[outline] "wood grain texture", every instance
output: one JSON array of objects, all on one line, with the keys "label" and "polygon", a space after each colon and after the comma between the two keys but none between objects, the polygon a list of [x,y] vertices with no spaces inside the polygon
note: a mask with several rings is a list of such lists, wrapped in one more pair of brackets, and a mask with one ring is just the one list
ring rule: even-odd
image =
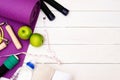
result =
[{"label": "wood grain texture", "polygon": [[111,12],[107,11],[109,12],[105,11],[107,12],[91,11],[86,12],[88,11],[83,12],[85,11],[71,11],[69,15],[66,17],[62,15],[58,12],[54,11],[55,15],[56,15],[56,19],[53,21],[52,22],[47,19],[45,20],[41,20],[43,19],[42,16],[43,15],[40,15],[36,26],[37,27],[41,28],[42,27],[49,27],[47,28],[53,27],[57,28],[62,27],[67,28],[72,27],[72,28],[76,27],[83,28],[112,28],[110,27],[115,28],[120,28],[120,12]]}]

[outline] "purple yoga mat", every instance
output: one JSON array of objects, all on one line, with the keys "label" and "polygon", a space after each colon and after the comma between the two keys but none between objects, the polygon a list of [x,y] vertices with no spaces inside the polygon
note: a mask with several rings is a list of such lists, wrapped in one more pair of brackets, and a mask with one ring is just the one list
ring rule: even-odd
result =
[{"label": "purple yoga mat", "polygon": [[[4,34],[5,38],[9,39],[10,41],[9,45],[4,50],[0,51],[0,56],[11,54],[15,54],[19,52],[26,52],[28,48],[29,44],[29,41],[28,40],[26,41],[19,39],[18,35],[17,34],[18,29],[22,26],[25,25],[29,25],[32,29],[33,31],[37,20],[40,9],[40,3],[39,5],[40,1],[38,0],[0,0],[0,23],[6,21],[7,21],[8,24],[11,25],[12,28],[22,45],[22,49],[18,50],[17,50],[12,41],[10,37],[5,28],[5,26],[1,27],[4,29]],[[23,63],[25,56],[26,55],[20,55],[18,56],[20,60],[19,63],[20,64],[18,64],[4,76],[7,78],[10,78],[14,73]],[[0,66],[3,62],[3,61],[8,57],[2,57],[4,58],[0,58]]]}]

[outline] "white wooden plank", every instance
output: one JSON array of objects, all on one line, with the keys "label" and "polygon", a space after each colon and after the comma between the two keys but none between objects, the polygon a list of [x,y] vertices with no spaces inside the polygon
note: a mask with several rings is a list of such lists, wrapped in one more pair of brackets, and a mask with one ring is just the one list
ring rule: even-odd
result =
[{"label": "white wooden plank", "polygon": [[[119,0],[55,0],[67,8],[71,10],[120,10],[120,4],[119,6],[120,2]],[[51,10],[55,10],[54,9],[50,7]]]},{"label": "white wooden plank", "polygon": [[58,65],[52,65],[54,64],[50,65],[55,68],[57,70],[63,71],[69,73],[73,76],[73,80],[120,80],[120,75],[119,77],[120,71],[120,65],[119,64],[117,65],[112,65],[108,64],[102,65],[98,64],[100,65],[94,64],[84,64],[86,65],[80,64],[72,64]]},{"label": "white wooden plank", "polygon": [[[52,55],[54,52],[57,56],[62,62],[63,63],[89,63],[87,64],[92,63],[120,63],[120,45],[111,45],[113,46],[108,45],[104,46],[106,45],[43,45],[42,47],[36,48],[35,48],[31,46],[29,46],[28,53],[30,54],[37,55],[35,54],[40,55],[45,55],[52,56]],[[42,57],[36,56],[38,57],[30,56],[32,57],[28,56],[30,58],[26,60],[34,59],[33,60],[37,59],[36,60],[36,61],[41,62],[46,62],[50,63],[53,62],[57,62],[54,59],[52,60],[48,58]]]},{"label": "white wooden plank", "polygon": [[110,29],[104,28],[86,28],[88,29],[84,28],[37,28],[36,27],[35,32],[37,32],[41,34],[45,37],[45,44],[48,44],[49,41],[49,44],[53,44],[58,45],[58,44],[61,45],[63,44],[66,45],[64,44],[68,45],[66,44],[70,45],[68,44],[83,45],[120,45],[120,28],[108,28]]},{"label": "white wooden plank", "polygon": [[98,27],[96,28],[101,27],[109,27],[107,28],[111,27],[115,28],[116,27],[120,27],[120,21],[119,23],[120,19],[120,12],[98,12],[100,11],[96,12],[78,12],[74,11],[70,12],[71,13],[67,16],[66,17],[62,15],[58,12],[55,11],[54,14],[56,15],[56,19],[53,21],[49,21],[46,17],[46,21],[45,19],[44,21],[42,17],[46,16],[41,12],[40,16],[39,17],[38,21],[36,25],[36,27],[57,27],[55,28],[62,27],[89,27],[87,28],[94,27]]}]

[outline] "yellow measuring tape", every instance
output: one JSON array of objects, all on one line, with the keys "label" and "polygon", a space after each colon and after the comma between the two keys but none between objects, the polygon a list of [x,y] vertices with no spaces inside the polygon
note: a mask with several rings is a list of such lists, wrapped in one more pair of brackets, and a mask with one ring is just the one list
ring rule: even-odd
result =
[{"label": "yellow measuring tape", "polygon": [[2,27],[0,27],[0,44],[2,42],[4,37],[4,33]]}]

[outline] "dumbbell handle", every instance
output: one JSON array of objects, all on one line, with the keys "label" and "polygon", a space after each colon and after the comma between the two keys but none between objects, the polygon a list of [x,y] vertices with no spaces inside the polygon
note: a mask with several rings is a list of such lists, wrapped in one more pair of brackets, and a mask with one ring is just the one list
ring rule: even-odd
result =
[{"label": "dumbbell handle", "polygon": [[55,16],[46,5],[42,0],[41,1],[41,8],[44,13],[45,13],[49,20],[51,20],[51,21],[55,19]]},{"label": "dumbbell handle", "polygon": [[54,0],[43,0],[46,2],[56,9],[64,15],[67,16],[69,12],[69,10],[64,7],[60,4]]}]

